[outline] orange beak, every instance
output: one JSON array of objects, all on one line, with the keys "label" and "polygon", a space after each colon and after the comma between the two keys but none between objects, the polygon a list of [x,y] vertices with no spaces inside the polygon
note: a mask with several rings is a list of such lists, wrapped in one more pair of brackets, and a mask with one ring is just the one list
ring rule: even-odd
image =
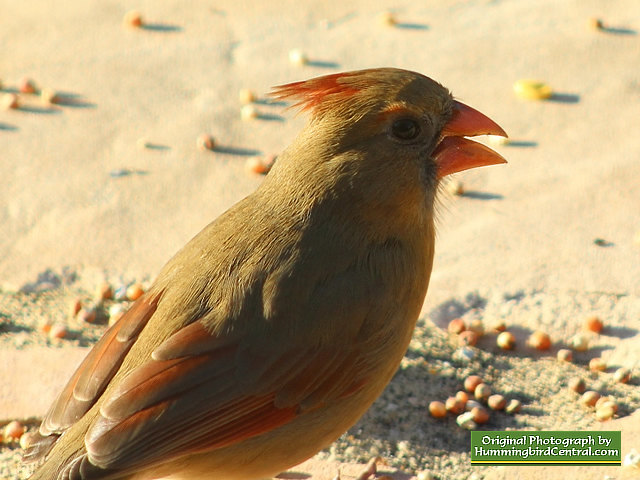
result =
[{"label": "orange beak", "polygon": [[463,137],[489,134],[507,137],[505,131],[491,119],[478,111],[458,101],[454,101],[454,111],[452,116],[441,132],[442,139],[432,154],[438,169],[438,179],[453,173],[477,167],[506,163],[505,159],[500,155],[486,146]]}]

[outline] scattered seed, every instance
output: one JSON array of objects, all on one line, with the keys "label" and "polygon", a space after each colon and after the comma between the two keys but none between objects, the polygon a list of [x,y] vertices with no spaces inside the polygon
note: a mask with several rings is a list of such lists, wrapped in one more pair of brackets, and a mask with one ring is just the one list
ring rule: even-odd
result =
[{"label": "scattered seed", "polygon": [[480,384],[476,386],[474,393],[475,398],[478,400],[486,400],[491,394],[491,389],[488,385],[484,383],[480,383]]},{"label": "scattered seed", "polygon": [[469,399],[466,403],[465,410],[467,411],[471,411],[473,408],[478,407],[482,407],[483,405],[479,402],[478,401],[473,399]]},{"label": "scattered seed", "polygon": [[499,334],[496,339],[497,346],[503,349],[508,350],[512,350],[515,346],[516,341],[512,333],[508,332],[509,331],[504,331]]},{"label": "scattered seed", "polygon": [[391,27],[396,25],[397,21],[393,13],[389,11],[384,11],[380,13],[379,13],[377,17],[377,20],[380,25],[387,26]]},{"label": "scattered seed", "polygon": [[547,333],[540,331],[534,331],[530,336],[528,340],[529,345],[534,348],[538,350],[548,350],[551,346],[551,341],[550,337]]},{"label": "scattered seed", "polygon": [[142,285],[139,283],[135,283],[133,284],[127,288],[126,292],[126,296],[129,300],[133,301],[139,298],[144,292]]},{"label": "scattered seed", "polygon": [[593,371],[605,371],[607,367],[606,363],[603,359],[599,357],[594,357],[596,358],[592,358],[589,362],[589,369]]},{"label": "scattered seed", "polygon": [[478,424],[483,424],[488,422],[490,417],[490,413],[486,408],[482,407],[474,407],[470,412],[473,416],[473,420]]},{"label": "scattered seed", "polygon": [[614,398],[610,396],[601,396],[597,401],[595,404],[595,408],[598,409],[607,406],[611,408],[616,412],[617,412],[618,408],[617,403],[616,403]]},{"label": "scattered seed", "polygon": [[499,332],[504,332],[506,329],[506,324],[503,319],[502,321],[501,319],[493,322],[492,327],[493,330]]},{"label": "scattered seed", "polygon": [[550,86],[543,82],[537,80],[527,79],[522,79],[515,82],[513,86],[514,91],[519,98],[530,100],[541,100],[550,98],[553,92]]},{"label": "scattered seed", "polygon": [[35,432],[24,432],[21,436],[19,442],[20,446],[24,451],[32,445],[35,438]]},{"label": "scattered seed", "polygon": [[288,55],[290,63],[294,65],[301,66],[306,65],[309,61],[308,57],[301,49],[297,49],[290,50]]},{"label": "scattered seed", "polygon": [[467,329],[475,333],[478,337],[478,338],[484,335],[485,331],[484,325],[481,319],[472,319]]},{"label": "scattered seed", "polygon": [[581,398],[581,403],[585,404],[583,405],[594,407],[596,403],[600,397],[600,393],[590,390],[584,392]]},{"label": "scattered seed", "polygon": [[435,418],[442,418],[446,416],[447,410],[444,403],[440,401],[433,401],[429,403],[428,409],[431,416]]},{"label": "scattered seed", "polygon": [[266,175],[271,169],[275,161],[276,156],[271,155],[263,157],[257,156],[248,158],[245,164],[245,168],[248,172],[258,174]]},{"label": "scattered seed", "polygon": [[67,337],[68,333],[68,330],[65,324],[61,323],[56,323],[51,326],[49,333],[49,339],[61,339]]},{"label": "scattered seed", "polygon": [[596,17],[593,17],[588,19],[587,25],[590,29],[599,31],[604,29],[604,25],[602,20]]},{"label": "scattered seed", "polygon": [[595,333],[599,333],[601,332],[603,328],[603,323],[601,319],[600,321],[600,318],[596,316],[592,316],[588,318],[587,318],[584,325],[585,329],[591,331]]},{"label": "scattered seed", "polygon": [[507,403],[505,397],[499,394],[493,394],[488,397],[487,402],[488,406],[493,410],[503,410],[505,407]]},{"label": "scattered seed", "polygon": [[617,369],[614,373],[613,377],[615,381],[622,383],[628,383],[631,379],[631,371],[626,368],[622,367]]},{"label": "scattered seed", "polygon": [[128,27],[138,28],[142,26],[144,22],[142,16],[140,12],[135,10],[131,10],[124,15],[123,20],[123,24]]},{"label": "scattered seed", "polygon": [[466,325],[463,319],[461,318],[456,318],[452,320],[451,320],[448,325],[448,332],[454,334],[459,334],[466,330]]},{"label": "scattered seed", "polygon": [[460,196],[464,194],[465,192],[464,186],[462,182],[458,180],[451,180],[447,185],[446,190],[451,194],[456,196]]},{"label": "scattered seed", "polygon": [[255,101],[256,100],[256,96],[252,90],[245,88],[239,90],[239,94],[238,95],[240,103],[244,105],[245,104],[249,104]]},{"label": "scattered seed", "polygon": [[95,307],[91,306],[87,307],[84,307],[78,312],[77,317],[79,321],[89,323],[94,323],[97,316],[97,312]]},{"label": "scattered seed", "polygon": [[51,320],[47,318],[40,320],[39,327],[39,331],[45,334],[47,334],[51,331],[52,324]]},{"label": "scattered seed", "polygon": [[586,386],[585,382],[582,378],[576,377],[575,377],[570,380],[569,379],[568,385],[570,389],[578,393],[582,393],[586,391]]},{"label": "scattered seed", "polygon": [[522,406],[520,401],[516,399],[512,399],[507,402],[507,404],[505,407],[505,412],[508,414],[513,414],[517,413],[521,410],[521,406]]},{"label": "scattered seed", "polygon": [[469,396],[467,392],[463,391],[459,391],[455,393],[455,398],[462,402],[465,406],[466,408],[466,405],[469,400]]},{"label": "scattered seed", "polygon": [[567,349],[559,349],[557,353],[557,357],[558,361],[565,362],[572,362],[573,359],[573,355],[571,350]]},{"label": "scattered seed", "polygon": [[501,146],[509,144],[510,140],[509,138],[500,136],[498,135],[488,135],[487,141],[491,144],[497,146]]},{"label": "scattered seed", "polygon": [[474,393],[478,385],[482,384],[483,382],[482,378],[479,376],[475,375],[471,375],[464,380],[464,387],[466,391],[470,393]]},{"label": "scattered seed", "polygon": [[450,412],[454,414],[459,414],[465,411],[465,404],[459,400],[455,397],[448,397],[445,403],[445,409]]},{"label": "scattered seed", "polygon": [[456,417],[456,422],[459,426],[468,430],[475,430],[478,426],[476,422],[474,421],[472,412],[466,412]]},{"label": "scattered seed", "polygon": [[628,454],[624,458],[622,464],[624,467],[631,468],[640,468],[640,453],[636,449],[632,448]]},{"label": "scattered seed", "polygon": [[616,412],[615,411],[610,405],[606,404],[601,408],[596,409],[595,416],[598,421],[605,421],[610,420],[614,416]]},{"label": "scattered seed", "polygon": [[589,339],[582,333],[578,333],[570,338],[567,342],[569,347],[577,351],[587,351],[589,343]]},{"label": "scattered seed", "polygon": [[459,334],[458,339],[459,345],[464,346],[475,346],[478,339],[478,335],[474,332],[470,330],[466,330]]},{"label": "scattered seed", "polygon": [[51,105],[56,104],[60,102],[60,98],[57,92],[53,89],[45,87],[40,90],[40,99],[44,105]]},{"label": "scattered seed", "polygon": [[109,300],[113,298],[113,290],[111,286],[108,282],[103,282],[97,287],[96,292],[96,299],[99,301]]},{"label": "scattered seed", "polygon": [[241,119],[245,121],[251,120],[257,118],[259,115],[257,108],[252,104],[246,104],[248,105],[244,105],[241,109]]},{"label": "scattered seed", "polygon": [[435,478],[430,471],[422,471],[417,474],[417,480],[435,480]]},{"label": "scattered seed", "polygon": [[196,142],[197,148],[202,151],[210,150],[214,150],[215,146],[215,142],[214,138],[210,135],[206,133],[202,133],[197,137]]},{"label": "scattered seed", "polygon": [[594,244],[601,247],[606,247],[613,246],[613,243],[605,239],[601,238],[595,238],[593,241]]},{"label": "scattered seed", "polygon": [[37,89],[34,81],[27,77],[23,77],[20,81],[18,85],[18,89],[21,93],[30,94],[36,93]]},{"label": "scattered seed", "polygon": [[25,431],[25,427],[18,421],[15,420],[10,422],[4,427],[3,434],[4,438],[14,440],[19,440]]},{"label": "scattered seed", "polygon": [[126,295],[127,290],[127,286],[125,285],[120,285],[120,286],[116,288],[114,295],[114,299],[118,301],[123,301],[127,299],[127,293]]},{"label": "scattered seed", "polygon": [[3,110],[18,109],[20,105],[19,100],[17,95],[13,93],[4,93],[0,99],[0,106]]},{"label": "scattered seed", "polygon": [[81,309],[82,307],[82,303],[80,299],[79,298],[75,298],[71,303],[69,307],[69,314],[71,318],[75,318],[75,317]]}]

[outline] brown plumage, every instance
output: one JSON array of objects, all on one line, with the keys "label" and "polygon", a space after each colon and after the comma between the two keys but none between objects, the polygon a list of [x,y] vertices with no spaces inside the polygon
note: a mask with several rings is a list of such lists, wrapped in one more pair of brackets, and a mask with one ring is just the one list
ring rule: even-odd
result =
[{"label": "brown plumage", "polygon": [[199,478],[255,479],[271,476],[310,457],[353,425],[388,384],[406,350],[428,286],[434,251],[433,203],[440,177],[467,168],[505,162],[497,153],[462,137],[486,133],[505,135],[503,130],[482,114],[454,100],[445,88],[421,74],[395,69],[373,69],[325,76],[276,88],[276,97],[294,100],[311,114],[311,122],[282,154],[257,191],[235,205],[204,229],[168,262],[149,291],[96,344],[44,418],[37,443],[25,454],[28,460],[46,459],[32,480]]}]

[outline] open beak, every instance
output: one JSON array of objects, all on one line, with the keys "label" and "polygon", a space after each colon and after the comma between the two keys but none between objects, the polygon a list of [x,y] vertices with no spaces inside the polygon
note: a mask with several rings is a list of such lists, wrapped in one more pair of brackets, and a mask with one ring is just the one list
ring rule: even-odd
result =
[{"label": "open beak", "polygon": [[503,157],[486,146],[463,137],[469,136],[486,135],[508,136],[504,130],[492,120],[478,111],[458,101],[454,101],[454,111],[452,116],[441,132],[442,139],[437,146],[432,154],[438,169],[438,179],[447,175],[476,167],[507,163]]}]

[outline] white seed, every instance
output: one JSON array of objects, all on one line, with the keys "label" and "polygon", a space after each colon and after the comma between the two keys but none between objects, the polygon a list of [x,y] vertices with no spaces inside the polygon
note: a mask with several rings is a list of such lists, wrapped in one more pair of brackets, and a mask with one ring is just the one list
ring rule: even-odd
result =
[{"label": "white seed", "polygon": [[289,51],[288,57],[289,55],[289,60],[291,64],[299,66],[303,66],[307,64],[309,60],[306,54],[302,50],[298,49],[293,49]]}]

